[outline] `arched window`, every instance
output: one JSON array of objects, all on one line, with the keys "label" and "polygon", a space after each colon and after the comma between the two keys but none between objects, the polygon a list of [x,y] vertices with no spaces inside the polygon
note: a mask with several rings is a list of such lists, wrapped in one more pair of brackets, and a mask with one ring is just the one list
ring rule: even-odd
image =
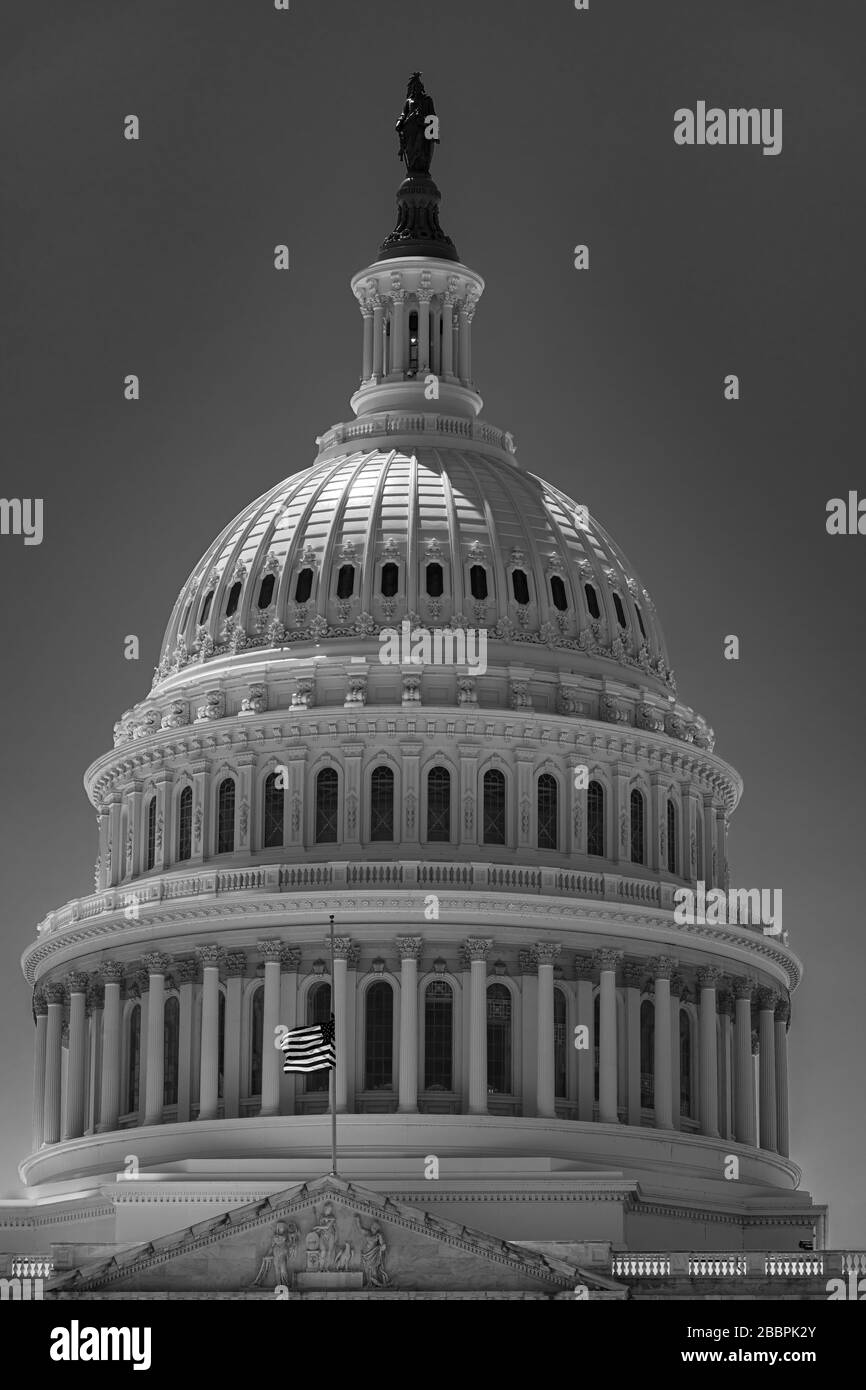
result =
[{"label": "arched window", "polygon": [[425,991],[424,1018],[424,1088],[450,1091],[453,1087],[453,992],[449,983],[440,979],[429,982]]},{"label": "arched window", "polygon": [[[306,1002],[306,1024],[310,1026],[328,1022],[331,1015],[331,985],[326,982],[318,982],[308,990]],[[325,1092],[329,1091],[329,1079],[330,1073],[327,1069],[306,1074],[304,1090],[308,1093]]]},{"label": "arched window", "polygon": [[506,787],[504,774],[499,769],[493,769],[485,773],[483,785],[483,844],[506,844]]},{"label": "arched window", "polygon": [[264,999],[264,985],[256,988],[252,996],[250,1023],[250,1076],[249,1095],[260,1096],[262,1089],[263,1055]]},{"label": "arched window", "polygon": [[680,1075],[680,1114],[691,1118],[692,1110],[691,1061],[692,1057],[691,1022],[687,1010],[681,1007],[679,1017]]},{"label": "arched window", "polygon": [[264,576],[260,587],[257,605],[260,610],[267,609],[273,601],[273,597],[275,586],[275,576],[272,572]]},{"label": "arched window", "polygon": [[230,853],[234,851],[235,839],[235,786],[234,781],[231,777],[223,779],[219,786],[218,793],[218,820],[217,853]]},{"label": "arched window", "polygon": [[214,594],[212,590],[207,593],[204,600],[199,620],[200,625],[205,624],[210,613],[213,598]]},{"label": "arched window", "polygon": [[218,998],[218,1096],[221,1100],[224,1096],[225,1037],[225,1015],[226,997],[224,992],[220,990]]},{"label": "arched window", "polygon": [[676,874],[678,859],[677,849],[678,831],[678,818],[677,809],[672,799],[668,798],[666,818],[667,824],[667,865],[669,873]]},{"label": "arched window", "polygon": [[643,1000],[640,1007],[640,1037],[641,1107],[648,1109],[654,1107],[654,1034],[655,1022],[653,1001]]},{"label": "arched window", "polygon": [[417,373],[419,357],[418,314],[417,310],[411,310],[408,323],[409,335],[408,374],[412,375]]},{"label": "arched window", "polygon": [[338,775],[335,769],[328,767],[321,770],[316,779],[315,816],[315,843],[335,843],[338,838]]},{"label": "arched window", "polygon": [[149,799],[147,810],[146,853],[146,870],[152,870],[155,864],[156,844],[156,795]]},{"label": "arched window", "polygon": [[427,778],[427,840],[431,842],[449,842],[451,837],[450,818],[451,778],[448,770],[439,766],[431,768]]},{"label": "arched window", "polygon": [[355,574],[355,567],[349,563],[341,566],[338,573],[337,594],[337,598],[341,600],[348,600],[352,595],[354,590]]},{"label": "arched window", "polygon": [[638,864],[646,863],[645,852],[645,804],[643,794],[635,788],[631,793],[630,800],[631,844],[631,861]]},{"label": "arched window", "polygon": [[584,586],[589,611],[592,618],[597,621],[600,617],[600,609],[597,594],[593,585],[588,583]]},{"label": "arched window", "polygon": [[240,600],[242,585],[240,581],[236,581],[232,586],[230,590],[226,606],[226,617],[230,617],[234,615],[237,610]]},{"label": "arched window", "polygon": [[130,1011],[128,1029],[127,1075],[126,1093],[127,1099],[126,1109],[127,1113],[134,1113],[139,1110],[140,1098],[141,1024],[141,1008],[137,1002]]},{"label": "arched window", "polygon": [[399,572],[397,563],[389,562],[382,566],[381,577],[381,594],[385,597],[392,597],[397,594],[398,588]]},{"label": "arched window", "polygon": [[428,596],[436,598],[442,596],[443,592],[443,570],[441,565],[435,562],[427,563],[426,570],[426,592]]},{"label": "arched window", "polygon": [[366,993],[365,1006],[365,1090],[391,1089],[393,1085],[393,991],[389,983],[380,981],[369,987]]},{"label": "arched window", "polygon": [[370,841],[394,841],[394,774],[390,768],[381,766],[374,769],[371,778],[370,803]]},{"label": "arched window", "polygon": [[701,882],[704,878],[704,841],[703,808],[702,803],[698,802],[696,807],[695,822],[696,850],[696,879]]},{"label": "arched window", "polygon": [[191,859],[192,835],[192,788],[188,786],[182,790],[179,800],[178,807],[178,861],[185,861]]},{"label": "arched window", "polygon": [[555,575],[550,578],[551,594],[554,605],[558,611],[566,611],[568,607],[568,603],[566,591],[564,583],[560,576]]},{"label": "arched window", "polygon": [[263,848],[277,848],[283,846],[283,826],[285,791],[282,786],[277,786],[278,774],[272,771],[266,779],[264,787],[263,826]]},{"label": "arched window", "polygon": [[587,851],[588,855],[603,856],[605,852],[605,822],[604,787],[597,781],[592,781],[588,783],[587,796]]},{"label": "arched window", "polygon": [[567,999],[563,989],[555,988],[554,993],[554,1065],[555,1097],[567,1098]]},{"label": "arched window", "polygon": [[558,846],[558,789],[556,778],[551,774],[546,773],[539,776],[537,787],[538,832],[537,837],[538,848],[556,850]]},{"label": "arched window", "polygon": [[178,1104],[179,1052],[179,999],[173,995],[166,999],[164,1009],[163,1035],[164,1039],[163,1105],[172,1106]]},{"label": "arched window", "polygon": [[527,577],[525,572],[519,569],[512,572],[512,584],[515,601],[519,604],[524,605],[529,603],[530,599],[528,583]]},{"label": "arched window", "polygon": [[491,984],[487,990],[487,1076],[488,1090],[502,1094],[510,1094],[512,1089],[512,1004],[510,990],[503,984]]},{"label": "arched window", "polygon": [[300,603],[304,603],[308,601],[311,595],[313,580],[313,570],[310,568],[304,568],[299,573],[297,577],[295,591],[295,602]]},{"label": "arched window", "polygon": [[486,599],[488,595],[487,577],[485,568],[480,565],[473,565],[470,569],[470,591],[473,598],[480,601]]},{"label": "arched window", "polygon": [[624,629],[627,625],[627,621],[621,598],[618,593],[613,593],[613,600],[616,614],[619,625]]},{"label": "arched window", "polygon": [[635,610],[638,622],[642,637],[646,642],[647,636],[641,610],[639,605],[635,603]]}]

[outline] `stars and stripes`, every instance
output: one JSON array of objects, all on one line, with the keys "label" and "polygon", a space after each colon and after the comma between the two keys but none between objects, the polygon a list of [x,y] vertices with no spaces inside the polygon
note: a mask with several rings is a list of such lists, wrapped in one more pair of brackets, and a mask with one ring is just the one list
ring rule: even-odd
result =
[{"label": "stars and stripes", "polygon": [[327,1022],[297,1028],[287,1031],[282,1040],[281,1047],[284,1054],[283,1073],[308,1073],[316,1071],[333,1069],[336,1063],[335,1042],[335,1019],[333,1013]]}]

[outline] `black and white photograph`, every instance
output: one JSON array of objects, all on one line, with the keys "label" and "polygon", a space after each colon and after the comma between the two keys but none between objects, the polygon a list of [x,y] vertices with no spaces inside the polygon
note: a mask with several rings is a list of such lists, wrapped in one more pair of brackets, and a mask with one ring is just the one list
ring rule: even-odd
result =
[{"label": "black and white photograph", "polygon": [[[0,17],[0,336],[4,924],[0,973],[0,1297],[33,1321],[33,1364],[52,1382],[101,1362],[162,1376],[170,1367],[214,1378],[243,1354],[219,1344],[231,1305],[465,1301],[616,1304],[570,1314],[569,1332],[596,1331],[590,1366],[732,1362],[843,1368],[856,1347],[846,1313],[818,1306],[866,1300],[862,720],[866,476],[863,472],[866,14],[853,0],[436,0],[9,0]],[[263,1311],[242,1314],[233,1340],[284,1335]]]}]

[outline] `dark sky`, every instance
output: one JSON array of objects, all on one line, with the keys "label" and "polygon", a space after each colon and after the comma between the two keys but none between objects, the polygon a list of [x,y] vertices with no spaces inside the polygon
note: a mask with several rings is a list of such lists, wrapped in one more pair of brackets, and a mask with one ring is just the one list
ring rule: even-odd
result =
[{"label": "dark sky", "polygon": [[[434,173],[443,192],[442,225],[488,286],[474,321],[473,365],[488,421],[515,432],[521,462],[589,506],[629,555],[658,605],[682,695],[715,725],[718,751],[744,774],[746,794],[732,826],[732,881],[784,890],[784,924],[807,969],[791,1030],[792,1150],[816,1199],[830,1202],[833,1246],[865,1245],[863,1067],[862,579],[866,538],[826,535],[826,501],[866,485],[863,469],[864,15],[862,0],[727,0],[595,0],[580,14],[569,0],[436,0],[293,0],[286,14],[266,0],[5,1],[0,19],[0,277],[4,496],[44,498],[43,545],[1,536],[4,898],[1,1191],[16,1191],[15,1163],[29,1147],[33,1024],[17,959],[47,910],[91,890],[96,826],[80,785],[84,766],[110,746],[113,720],[148,691],[164,625],[181,584],[211,539],[253,496],[312,461],[315,435],[345,417],[360,372],[361,320],[347,284],[391,228],[399,171],[393,127],[411,70],[421,68],[442,122]],[[783,151],[674,145],[673,111],[697,104],[783,108]],[[142,400],[123,402],[125,373],[141,375]],[[575,243],[590,244],[590,272],[573,270]],[[273,270],[273,246],[289,244],[292,270]],[[124,635],[140,636],[142,661],[123,660]],[[141,118],[139,143],[121,138],[126,113]],[[740,662],[723,660],[724,635],[741,637]],[[738,373],[742,399],[724,401],[723,378]]]}]

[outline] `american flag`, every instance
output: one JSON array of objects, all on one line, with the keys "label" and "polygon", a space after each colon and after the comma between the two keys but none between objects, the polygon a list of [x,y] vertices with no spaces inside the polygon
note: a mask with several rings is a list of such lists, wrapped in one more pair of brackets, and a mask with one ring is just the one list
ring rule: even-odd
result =
[{"label": "american flag", "polygon": [[305,1073],[334,1068],[336,1060],[335,1049],[335,1019],[332,1013],[328,1022],[292,1029],[284,1035],[281,1046],[284,1053],[283,1073],[297,1072]]}]

